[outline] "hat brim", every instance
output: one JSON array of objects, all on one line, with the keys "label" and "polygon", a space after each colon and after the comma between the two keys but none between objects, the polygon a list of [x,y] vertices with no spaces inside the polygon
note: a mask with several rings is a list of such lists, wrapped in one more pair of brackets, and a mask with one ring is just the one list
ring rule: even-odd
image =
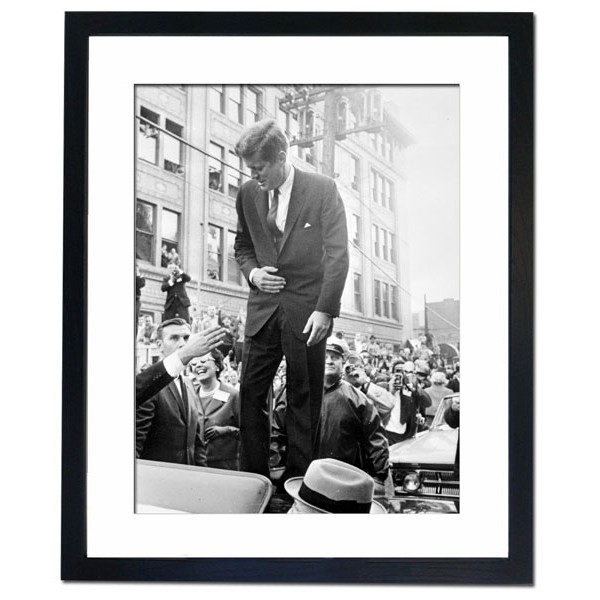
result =
[{"label": "hat brim", "polygon": [[[285,491],[295,500],[298,501],[320,513],[327,514],[332,514],[307,502],[299,496],[299,491],[303,481],[303,477],[289,478],[284,484]],[[386,509],[379,503],[373,500],[368,514],[387,514]]]}]

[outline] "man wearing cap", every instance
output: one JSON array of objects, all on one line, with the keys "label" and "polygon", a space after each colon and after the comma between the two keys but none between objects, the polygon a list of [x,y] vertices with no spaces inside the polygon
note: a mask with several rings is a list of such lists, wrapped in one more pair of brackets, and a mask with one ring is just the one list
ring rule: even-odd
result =
[{"label": "man wearing cap", "polygon": [[325,388],[319,424],[320,432],[318,451],[318,458],[334,458],[355,466],[369,474],[375,480],[375,495],[385,494],[385,482],[389,474],[389,453],[388,444],[380,418],[374,404],[359,390],[342,379],[345,348],[341,340],[331,336],[327,341],[325,367]]},{"label": "man wearing cap", "polygon": [[354,466],[335,459],[326,458],[314,460],[309,466],[304,477],[290,478],[285,484],[285,488],[288,494],[294,499],[294,503],[287,514],[302,513],[322,514],[327,513],[359,513],[382,514],[386,513],[385,509],[377,502],[373,500],[374,488],[374,480],[362,470]]},{"label": "man wearing cap", "polygon": [[288,160],[289,142],[276,121],[267,119],[256,123],[243,132],[235,147],[236,154],[243,159],[253,178],[240,187],[236,201],[238,221],[234,250],[236,259],[250,287],[249,291],[240,387],[241,407],[241,469],[269,476],[269,444],[268,393],[283,355],[287,360],[287,417],[288,455],[284,478],[303,475],[312,459],[323,392],[323,369],[326,339],[332,329],[332,319],[338,316],[349,263],[347,227],[344,206],[334,180],[319,174],[304,172],[294,168]]}]

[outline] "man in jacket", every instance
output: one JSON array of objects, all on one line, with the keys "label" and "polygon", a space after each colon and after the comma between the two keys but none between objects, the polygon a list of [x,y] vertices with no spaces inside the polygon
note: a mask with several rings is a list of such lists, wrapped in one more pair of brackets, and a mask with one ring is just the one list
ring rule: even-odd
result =
[{"label": "man in jacket", "polygon": [[375,482],[375,495],[385,495],[385,482],[389,475],[389,447],[379,415],[374,405],[361,391],[342,379],[344,356],[344,349],[338,338],[333,337],[327,340],[325,370],[325,392],[322,405],[319,427],[320,431],[318,458],[334,458],[360,468],[371,476]]},{"label": "man in jacket", "polygon": [[177,264],[172,262],[168,266],[170,272],[170,276],[163,279],[160,291],[167,292],[167,296],[165,302],[163,321],[178,317],[190,324],[189,308],[191,304],[184,285],[192,279]]},{"label": "man in jacket", "polygon": [[386,427],[386,435],[390,445],[414,436],[417,432],[419,427],[425,425],[425,419],[422,414],[432,403],[431,398],[421,386],[415,372],[415,364],[411,361],[401,362],[395,361],[392,366],[392,376],[391,389],[396,397],[395,404]]},{"label": "man in jacket", "polygon": [[[192,384],[187,378],[180,374],[149,400],[137,406],[136,415],[136,458],[193,465],[206,465],[206,451],[201,435],[198,420],[198,399]],[[164,360],[185,346],[190,335],[190,325],[182,319],[177,318],[162,322],[157,331],[157,344]]]},{"label": "man in jacket", "polygon": [[296,170],[287,160],[289,141],[274,120],[264,120],[245,130],[236,146],[236,151],[251,172],[253,179],[241,185],[236,202],[238,225],[234,249],[236,259],[250,286],[248,302],[240,388],[241,402],[241,469],[269,476],[269,447],[268,392],[283,355],[287,360],[287,418],[288,456],[284,478],[303,476],[312,459],[323,391],[323,370],[326,338],[331,332],[333,318],[339,316],[341,298],[348,269],[348,240],[344,207],[334,181],[326,176]]},{"label": "man in jacket", "polygon": [[171,353],[165,358],[153,364],[145,370],[136,375],[136,407],[149,400],[175,379],[181,373],[192,358],[203,355],[212,350],[220,344],[225,332],[221,327],[216,326],[201,333],[191,335],[186,343],[175,352]]}]

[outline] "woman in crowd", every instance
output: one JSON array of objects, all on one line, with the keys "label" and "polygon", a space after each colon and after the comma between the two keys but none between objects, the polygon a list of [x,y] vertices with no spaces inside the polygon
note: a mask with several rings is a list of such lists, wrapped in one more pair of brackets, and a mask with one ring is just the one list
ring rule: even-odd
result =
[{"label": "woman in crowd", "polygon": [[239,392],[233,387],[218,380],[223,368],[223,354],[216,348],[209,353],[192,361],[192,368],[196,376],[196,384],[199,397],[199,419],[202,437],[207,447],[207,466],[222,469],[239,470],[239,419],[240,407]]}]

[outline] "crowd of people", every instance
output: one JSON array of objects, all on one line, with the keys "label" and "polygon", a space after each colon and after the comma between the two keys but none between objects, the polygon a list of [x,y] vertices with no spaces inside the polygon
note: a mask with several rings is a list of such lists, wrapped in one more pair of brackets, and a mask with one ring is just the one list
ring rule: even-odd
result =
[{"label": "crowd of people", "polygon": [[[204,314],[193,310],[185,288],[190,279],[174,256],[163,257],[168,273],[160,288],[166,295],[163,321],[156,327],[146,315],[138,326],[138,344],[155,345],[161,360],[143,365],[136,379],[136,454],[139,458],[252,472],[271,478],[278,491],[293,499],[292,512],[378,512],[374,498],[393,495],[388,447],[427,428],[443,395],[459,386],[459,365],[448,365],[430,337],[417,344],[407,341],[399,351],[370,337],[333,332],[349,268],[348,237],[344,205],[333,179],[299,170],[288,161],[289,141],[274,120],[263,120],[244,130],[234,149],[253,176],[239,188],[236,203],[238,223],[234,246],[235,258],[250,288],[246,311],[234,317],[211,305]],[[136,279],[138,294],[143,282]]]},{"label": "crowd of people", "polygon": [[[319,439],[314,459],[334,460],[318,468],[335,469],[337,461],[353,466],[372,478],[374,496],[393,496],[388,447],[428,428],[443,398],[460,390],[460,366],[458,362],[448,363],[422,340],[422,346],[407,341],[400,353],[375,350],[376,342],[372,335],[369,346],[360,346],[339,331],[328,338],[326,347],[324,391],[319,420]],[[217,331],[220,337],[207,352],[191,358],[165,392],[138,405],[136,423],[136,454],[141,458],[240,471],[240,376],[243,365],[233,349],[228,328],[233,320],[225,317],[220,309],[211,306],[196,322],[195,326],[180,318],[165,320],[156,328],[147,317],[138,332],[149,342],[156,345],[164,359],[185,346],[190,338]],[[277,486],[288,456],[287,415],[288,384],[286,359],[283,358],[271,383],[269,394],[270,427],[269,444],[270,477]],[[287,481],[295,478],[283,480],[277,489],[289,493]],[[301,512],[297,497],[294,512]],[[140,371],[145,371],[152,365],[143,365]]]}]

